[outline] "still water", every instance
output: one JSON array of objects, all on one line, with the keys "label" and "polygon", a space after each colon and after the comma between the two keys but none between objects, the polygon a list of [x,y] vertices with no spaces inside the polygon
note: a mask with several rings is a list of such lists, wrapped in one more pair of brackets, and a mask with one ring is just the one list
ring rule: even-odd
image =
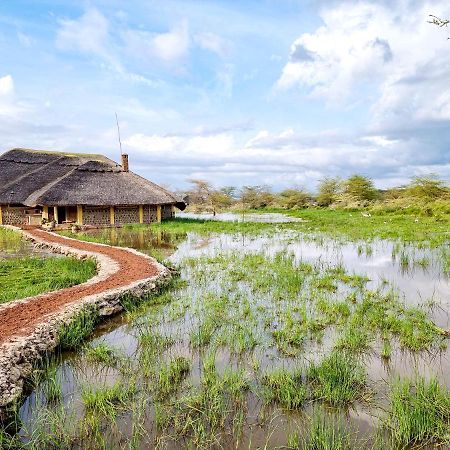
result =
[{"label": "still water", "polygon": [[[329,351],[335,340],[335,331],[327,331],[321,341],[308,343],[300,355],[289,357],[279,353],[273,345],[269,344],[264,322],[267,312],[273,308],[272,292],[263,295],[252,292],[245,283],[227,284],[220,271],[214,271],[209,278],[207,263],[195,263],[209,257],[237,258],[251,254],[261,254],[268,258],[280,253],[292,254],[297,264],[308,263],[323,267],[341,265],[348,273],[368,276],[366,290],[393,289],[406,304],[430,307],[430,314],[439,326],[449,329],[450,294],[449,277],[444,273],[440,249],[431,250],[380,240],[372,242],[346,242],[321,236],[309,236],[289,230],[275,230],[255,236],[236,234],[212,233],[205,235],[191,233],[174,235],[166,232],[147,230],[130,230],[124,229],[92,230],[85,233],[108,243],[134,248],[164,258],[179,267],[185,285],[177,289],[172,304],[143,308],[136,313],[119,316],[99,326],[89,345],[108,344],[131,361],[136,373],[140,374],[143,351],[140,333],[149,323],[153,333],[170,338],[171,344],[162,350],[155,365],[182,355],[191,362],[191,370],[183,389],[189,390],[199,386],[206,349],[191,346],[192,333],[198,328],[200,318],[205,314],[203,300],[207,295],[228,296],[247,303],[257,318],[254,326],[258,344],[250,351],[238,355],[225,348],[218,348],[215,358],[217,370],[221,373],[228,368],[243,369],[254,385],[255,364],[260,372],[277,367],[296,367],[306,361],[319,360]],[[286,446],[287,435],[312,408],[307,405],[302,413],[287,413],[276,407],[265,407],[260,397],[250,390],[246,395],[246,405],[242,436],[237,442],[225,432],[221,439],[222,447],[239,449]],[[387,392],[387,380],[416,373],[427,377],[436,376],[443,385],[450,387],[450,354],[448,349],[440,352],[414,354],[395,348],[389,361],[381,360],[376,350],[365,359],[365,366],[379,405],[385,405]],[[77,422],[85,416],[80,394],[87,385],[110,386],[123,377],[119,369],[95,364],[81,351],[64,354],[57,366],[57,377],[62,386],[65,419]],[[140,425],[146,431],[139,448],[151,448],[157,441],[162,448],[177,449],[186,448],[189,441],[158,429],[158,412],[150,394],[146,396],[144,387],[144,403]],[[46,402],[45,389],[38,387],[27,398],[20,411],[24,425],[21,432],[25,441],[44,412],[53,407]],[[113,425],[105,425],[103,431],[108,448],[125,448],[136,425],[132,413],[123,413],[117,417]],[[378,424],[379,408],[356,403],[347,413],[347,419],[361,436],[369,436]],[[86,444],[78,443],[73,448],[82,448]],[[201,276],[203,270],[207,278]]]}]

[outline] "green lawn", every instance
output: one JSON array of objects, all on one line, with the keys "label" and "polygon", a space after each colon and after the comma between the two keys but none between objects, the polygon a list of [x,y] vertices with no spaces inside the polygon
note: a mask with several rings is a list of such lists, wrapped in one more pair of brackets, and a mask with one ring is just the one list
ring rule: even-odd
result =
[{"label": "green lawn", "polygon": [[96,272],[96,263],[92,260],[86,260],[82,261],[71,257],[51,257],[47,258],[33,257],[18,258],[0,261],[0,304],[13,300],[24,298],[48,292],[82,283],[94,276]]}]

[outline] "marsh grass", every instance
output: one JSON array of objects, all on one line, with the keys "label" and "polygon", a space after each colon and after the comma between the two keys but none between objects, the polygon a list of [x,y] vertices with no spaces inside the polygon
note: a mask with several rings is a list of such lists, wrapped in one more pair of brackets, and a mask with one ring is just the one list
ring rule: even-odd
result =
[{"label": "marsh grass", "polygon": [[19,250],[23,244],[24,240],[22,236],[19,232],[0,226],[0,249],[9,253]]},{"label": "marsh grass", "polygon": [[83,283],[94,276],[96,272],[96,264],[94,260],[80,260],[70,257],[49,257],[45,258],[33,257],[24,257],[0,261],[0,304],[13,300],[33,296]]},{"label": "marsh grass", "polygon": [[160,368],[157,379],[156,398],[159,400],[165,399],[172,394],[178,389],[190,370],[191,363],[187,358],[179,356],[175,358],[167,363],[163,364]]},{"label": "marsh grass", "polygon": [[114,367],[118,365],[120,359],[120,355],[118,354],[117,350],[113,348],[105,342],[101,342],[94,345],[90,345],[85,347],[84,354],[87,360],[91,362],[108,366]]},{"label": "marsh grass", "polygon": [[265,374],[262,378],[262,383],[266,388],[265,397],[266,395],[266,401],[279,403],[282,407],[291,410],[300,409],[303,405],[307,398],[307,389],[304,383],[302,372],[300,369],[293,371],[289,371],[283,368],[280,368]]},{"label": "marsh grass", "polygon": [[349,450],[361,448],[355,441],[354,433],[348,430],[344,423],[343,419],[320,411],[315,411],[306,432],[294,433],[288,437],[288,448],[294,450]]},{"label": "marsh grass", "polygon": [[354,354],[360,354],[371,351],[371,344],[372,338],[367,330],[361,327],[349,326],[343,332],[338,338],[336,343],[335,348],[339,350],[345,350],[350,352]]},{"label": "marsh grass", "polygon": [[111,419],[115,418],[120,409],[124,409],[135,394],[136,388],[133,384],[127,385],[122,382],[118,382],[110,387],[95,388],[89,385],[84,387],[81,392],[81,398],[87,413],[88,413]]},{"label": "marsh grass", "polygon": [[220,434],[225,431],[226,424],[230,422],[234,433],[239,435],[242,430],[243,410],[245,406],[245,393],[249,387],[249,382],[242,371],[233,371],[228,369],[220,376],[216,369],[214,352],[205,356],[202,367],[202,374],[200,386],[177,400],[160,424],[166,427],[173,427],[177,437],[186,437],[194,448],[211,448],[220,442]]},{"label": "marsh grass", "polygon": [[450,393],[434,379],[428,381],[420,377],[415,380],[397,380],[392,386],[390,401],[391,405],[388,417],[385,423],[392,436],[394,448],[403,449],[425,444],[446,445],[450,444]]},{"label": "marsh grass", "polygon": [[328,356],[323,359],[319,364],[311,363],[307,372],[307,381],[312,385],[312,394],[315,399],[327,402],[333,406],[344,406],[353,402],[358,399],[362,399],[365,393],[366,383],[366,375],[365,370],[361,363],[353,356],[345,352],[334,351]]},{"label": "marsh grass", "polygon": [[61,349],[74,349],[80,346],[85,339],[92,333],[98,320],[98,313],[95,307],[90,305],[87,305],[80,310],[69,322],[63,324],[59,329],[58,336],[59,345]]},{"label": "marsh grass", "polygon": [[[130,346],[126,351],[124,368],[114,349],[103,343],[91,345],[77,356],[85,363],[76,367],[75,395],[67,394],[62,401],[44,405],[46,411],[76,399],[78,404],[81,390],[86,414],[75,419],[76,431],[68,429],[66,439],[61,437],[63,426],[57,427],[56,416],[42,412],[41,448],[51,448],[42,431],[48,426],[60,448],[94,448],[167,448],[246,448],[247,438],[256,429],[269,448],[272,418],[288,428],[314,409],[312,423],[290,437],[291,448],[320,449],[365,448],[366,443],[354,442],[351,429],[352,416],[340,417],[353,406],[369,414],[379,407],[379,395],[374,395],[365,364],[372,368],[372,360],[410,352],[414,358],[421,358],[421,352],[439,348],[443,341],[442,331],[429,318],[428,309],[410,306],[387,281],[378,287],[362,274],[350,272],[338,260],[331,264],[320,258],[312,263],[302,260],[303,254],[292,254],[290,246],[304,240],[324,249],[337,248],[347,239],[331,241],[315,230],[315,224],[299,224],[303,228],[311,226],[313,235],[307,237],[285,232],[284,226],[248,224],[239,229],[240,224],[204,224],[175,221],[154,226],[157,231],[167,233],[192,230],[243,230],[244,235],[221,236],[216,246],[214,233],[205,252],[201,249],[203,238],[189,236],[194,241],[199,238],[199,253],[176,259],[181,275],[169,289],[144,299],[124,298],[123,303],[127,310],[118,332]],[[409,255],[411,270],[417,270],[412,263],[418,254],[399,241],[396,257],[403,251]],[[381,420],[395,428],[391,408]],[[90,326],[81,320],[73,334],[77,336]],[[365,248],[379,248],[361,241],[361,256],[371,252]],[[316,408],[334,413],[315,415]],[[386,424],[383,433],[394,443]],[[113,366],[114,370],[104,370],[98,365]],[[68,406],[67,410],[81,412],[76,406]],[[69,417],[58,412],[61,423]]]}]

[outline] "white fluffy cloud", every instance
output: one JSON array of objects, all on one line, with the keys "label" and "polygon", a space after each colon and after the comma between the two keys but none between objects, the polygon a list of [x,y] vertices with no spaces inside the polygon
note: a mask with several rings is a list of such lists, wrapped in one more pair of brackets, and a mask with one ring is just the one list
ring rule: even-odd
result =
[{"label": "white fluffy cloud", "polygon": [[11,75],[5,75],[7,76],[0,77],[0,97],[6,97],[11,95],[14,91],[14,84],[13,79]]},{"label": "white fluffy cloud", "polygon": [[6,118],[13,119],[17,119],[29,109],[29,105],[24,102],[17,99],[15,93],[14,81],[12,75],[6,75],[0,78],[0,116],[3,116],[2,121]]},{"label": "white fluffy cloud", "polygon": [[57,33],[56,42],[57,46],[61,49],[68,50],[73,50],[100,55],[109,58],[108,42],[109,40],[109,23],[105,16],[96,9],[89,9],[79,19],[73,20],[61,20],[59,29]]},{"label": "white fluffy cloud", "polygon": [[326,132],[317,134],[299,134],[289,128],[279,133],[272,133],[263,129],[242,142],[238,141],[231,132],[219,132],[215,134],[169,135],[155,135],[135,134],[124,140],[124,144],[142,170],[154,170],[169,165],[173,170],[172,176],[179,178],[202,177],[216,184],[268,184],[279,188],[298,184],[313,190],[319,179],[327,175],[337,175],[345,177],[357,172],[372,176],[380,187],[406,182],[411,175],[435,172],[446,177],[450,168],[449,164],[438,164],[432,154],[424,155],[420,160],[414,157],[417,143],[411,141],[407,143],[394,141],[385,136],[371,135],[359,137]]},{"label": "white fluffy cloud", "polygon": [[194,36],[194,39],[198,46],[204,49],[215,53],[221,57],[225,57],[229,55],[230,51],[230,46],[229,42],[224,39],[220,36],[214,33],[210,32],[202,32],[204,33],[199,33]]},{"label": "white fluffy cloud", "polygon": [[187,22],[183,21],[167,32],[159,33],[151,33],[146,31],[134,30],[129,29],[124,32],[123,36],[127,52],[131,54],[136,58],[142,58],[146,59],[150,62],[155,58],[166,63],[176,63],[184,60],[188,57],[191,41]]},{"label": "white fluffy cloud", "polygon": [[[447,41],[439,29],[427,23],[427,16],[435,10],[445,15],[450,12],[449,2],[439,1],[416,3],[404,1],[386,3],[366,1],[352,2],[344,2],[336,6],[324,8],[321,13],[323,24],[315,32],[302,34],[291,46],[290,58],[276,84],[279,89],[290,89],[296,87],[305,87],[311,90],[312,95],[324,99],[329,103],[341,103],[348,100],[353,101],[362,88],[371,89],[376,96],[377,91],[381,93],[381,102],[375,106],[378,112],[397,107],[405,93],[398,85],[402,81],[419,73],[427,78],[426,68],[432,66],[437,54],[443,56],[445,61],[450,61],[450,54]],[[439,65],[441,72],[445,63],[441,59]],[[448,63],[445,72],[450,73]]]}]

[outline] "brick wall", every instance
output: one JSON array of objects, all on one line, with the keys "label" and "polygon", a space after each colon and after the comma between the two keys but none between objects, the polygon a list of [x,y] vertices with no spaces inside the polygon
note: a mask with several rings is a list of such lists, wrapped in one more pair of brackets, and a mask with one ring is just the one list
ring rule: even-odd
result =
[{"label": "brick wall", "polygon": [[110,225],[110,207],[101,207],[83,206],[83,223],[90,225],[101,226]]},{"label": "brick wall", "polygon": [[133,206],[131,207],[115,207],[115,224],[119,225],[135,223],[140,223],[139,216],[139,206]]},{"label": "brick wall", "polygon": [[2,216],[4,225],[16,225],[14,226],[27,225],[28,223],[28,217],[25,212],[27,208],[21,207],[2,207]]}]

